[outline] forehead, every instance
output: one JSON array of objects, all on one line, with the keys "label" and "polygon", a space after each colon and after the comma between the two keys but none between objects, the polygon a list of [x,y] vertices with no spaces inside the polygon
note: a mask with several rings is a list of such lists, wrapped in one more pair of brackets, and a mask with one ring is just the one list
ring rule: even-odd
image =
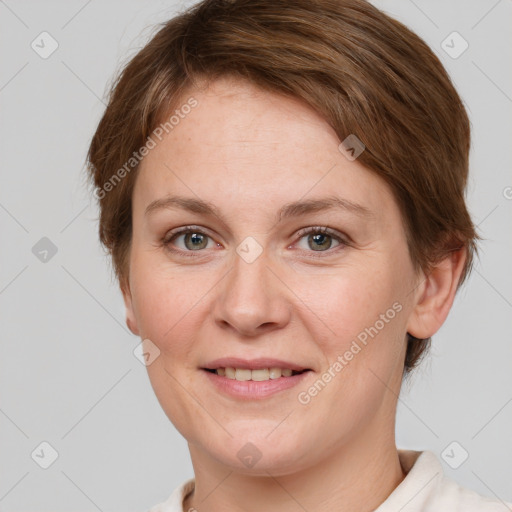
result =
[{"label": "forehead", "polygon": [[382,202],[393,200],[385,182],[358,162],[349,160],[338,150],[339,140],[334,130],[316,111],[298,99],[263,90],[247,82],[224,78],[214,82],[208,87],[190,91],[183,96],[182,105],[192,96],[198,104],[174,126],[143,159],[137,180],[136,196],[141,196],[145,207],[151,202],[168,194],[179,193],[197,197],[218,204],[240,206],[241,200],[245,209],[271,208],[271,203],[287,203],[303,197],[311,198],[335,193],[373,209],[383,206]]},{"label": "forehead", "polygon": [[335,133],[319,114],[298,99],[263,90],[248,82],[226,78],[222,78],[189,94],[196,99],[198,104],[188,116],[181,120],[168,136],[169,145],[175,140],[171,151],[176,156],[183,156],[195,160],[207,160],[213,163],[232,161],[243,163],[248,162],[250,167],[255,168],[265,162],[267,167],[274,161],[295,160],[306,157],[322,161],[326,158],[319,153],[320,149],[325,150],[327,146],[337,145],[337,137]]}]

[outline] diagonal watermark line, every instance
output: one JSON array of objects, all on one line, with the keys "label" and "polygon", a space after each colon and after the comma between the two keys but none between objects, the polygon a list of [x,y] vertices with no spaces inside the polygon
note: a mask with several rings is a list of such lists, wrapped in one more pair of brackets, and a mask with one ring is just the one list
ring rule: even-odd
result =
[{"label": "diagonal watermark line", "polygon": [[0,92],[19,74],[29,63],[28,61],[9,79],[1,88],[0,86]]},{"label": "diagonal watermark line", "polygon": [[85,291],[111,318],[126,332],[129,334],[131,334],[122,323],[119,322],[110,312],[96,299],[92,293],[88,291],[82,283],[75,277],[62,265],[61,264],[62,269]]},{"label": "diagonal watermark line", "polygon": [[[230,471],[211,491],[199,502],[199,504],[203,503],[220,485],[222,485],[233,472],[234,471]],[[190,512],[194,512],[192,511],[196,509],[189,509]]]},{"label": "diagonal watermark line", "polygon": [[0,500],[1,501],[6,498],[9,493],[30,473],[28,471],[27,473],[26,473],[1,497]]},{"label": "diagonal watermark line", "polygon": [[473,61],[471,61],[474,66],[494,85],[510,102],[512,102],[512,98],[510,98],[504,90],[499,87],[497,83],[488,75]]},{"label": "diagonal watermark line", "polygon": [[483,21],[491,11],[493,11],[497,5],[501,3],[501,0],[498,0],[480,19],[470,28],[473,29]]},{"label": "diagonal watermark line", "polygon": [[291,499],[297,503],[297,504],[303,511],[307,512],[307,509],[290,493],[276,478],[267,471],[266,472],[288,495]]},{"label": "diagonal watermark line", "polygon": [[29,27],[21,17],[14,12],[12,8],[7,5],[4,0],[0,0],[0,3],[6,7],[28,30],[29,28]]},{"label": "diagonal watermark line", "polygon": [[421,491],[427,487],[434,478],[440,474],[440,472],[437,472],[426,482],[424,486],[420,489],[396,512],[399,512],[404,509],[407,505],[421,493]]},{"label": "diagonal watermark line", "polygon": [[62,440],[82,421],[100,402],[119,384],[131,371],[131,369],[130,368],[125,374],[116,381],[97,401],[71,428],[61,437],[61,441]]},{"label": "diagonal watermark line", "polygon": [[433,435],[437,438],[439,438],[439,435],[422,420],[401,398],[400,396],[395,393],[395,391],[386,384],[371,368],[367,368],[386,388],[397,397],[398,400],[422,423],[427,429],[431,431]]},{"label": "diagonal watermark line", "polygon": [[163,367],[164,371],[171,377],[175,380],[178,385],[201,407],[230,437],[234,436],[218,421],[194,395],[184,386],[180,383],[178,379],[171,374],[165,367]]},{"label": "diagonal watermark line", "polygon": [[[189,189],[192,194],[196,196],[196,198],[201,199],[199,195],[191,189],[191,187],[184,182],[173,170],[170,166],[165,163],[163,165],[182,183],[185,187]],[[214,212],[213,211],[214,215],[218,218],[219,223],[223,225],[224,223],[220,217]]]},{"label": "diagonal watermark line", "polygon": [[472,472],[493,495],[504,505],[506,510],[511,511],[512,511],[512,508],[508,507],[508,506],[501,498],[501,497],[496,494],[492,488],[490,488],[472,469]]},{"label": "diagonal watermark line", "polygon": [[197,300],[182,316],[182,317],[177,320],[174,325],[173,325],[165,332],[164,337],[166,337],[172,329],[173,329],[182,321],[184,317],[188,315],[197,304],[202,301],[207,294],[215,287],[219,284],[218,283],[234,268],[230,268],[222,277],[203,294],[200,299]]},{"label": "diagonal watermark line", "polygon": [[15,427],[28,439],[29,439],[29,436],[13,421],[1,408],[0,411]]},{"label": "diagonal watermark line", "polygon": [[475,267],[475,271],[495,292],[511,307],[512,307],[512,303],[493,286]]},{"label": "diagonal watermark line", "polygon": [[[336,166],[338,164],[334,163],[327,172],[318,179],[303,195],[299,197],[299,201],[301,200],[315,188]],[[274,223],[267,233],[268,233],[276,226],[279,221],[276,221],[278,222]]]},{"label": "diagonal watermark line", "polygon": [[78,218],[88,207],[87,205],[74,217],[73,218],[60,232],[61,233],[62,233]]},{"label": "diagonal watermark line", "polygon": [[265,265],[281,282],[282,283],[299,299],[309,311],[319,319],[322,323],[332,334],[336,336],[336,333],[308,306],[291,288],[267,265]]},{"label": "diagonal watermark line", "polygon": [[477,228],[478,227],[499,207],[499,204],[498,204],[477,224]]},{"label": "diagonal watermark line", "polygon": [[[473,113],[467,101],[466,100],[461,98],[464,106],[470,113],[472,115]],[[457,89],[457,90],[461,90],[463,88],[459,86],[453,79],[452,81],[454,82]]]},{"label": "diagonal watermark line", "polygon": [[63,29],[86,7],[92,0],[88,0],[70,19],[61,27],[61,31]]},{"label": "diagonal watermark line", "polygon": [[294,409],[289,413],[266,435],[265,438],[268,438],[283,422],[293,413],[295,409]]},{"label": "diagonal watermark line", "polygon": [[472,440],[484,430],[496,417],[512,400],[512,398],[511,398],[486,422],[472,437],[471,440]]},{"label": "diagonal watermark line", "polygon": [[103,512],[103,511],[86,493],[69,477],[62,469],[61,472],[78,490],[101,512]]},{"label": "diagonal watermark line", "polygon": [[439,27],[426,13],[426,12],[421,9],[413,0],[408,0],[426,17],[438,30],[439,28]]},{"label": "diagonal watermark line", "polygon": [[8,210],[7,209],[4,205],[0,203],[0,207],[19,225],[28,235],[29,232],[14,215]]},{"label": "diagonal watermark line", "polygon": [[422,281],[418,283],[407,293],[406,297],[407,297],[412,293],[422,284],[427,280],[430,275],[430,273],[424,277]]},{"label": "diagonal watermark line", "polygon": [[17,279],[28,267],[28,265],[26,265],[11,281],[0,290],[0,294],[1,294]]},{"label": "diagonal watermark line", "polygon": [[80,78],[80,76],[75,73],[65,62],[61,60],[62,63],[81,83],[106,107],[106,103]]}]

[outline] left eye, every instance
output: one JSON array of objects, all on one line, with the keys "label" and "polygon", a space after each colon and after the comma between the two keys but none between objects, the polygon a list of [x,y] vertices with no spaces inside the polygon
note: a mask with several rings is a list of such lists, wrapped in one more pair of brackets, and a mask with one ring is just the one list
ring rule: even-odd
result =
[{"label": "left eye", "polygon": [[[332,245],[333,241],[335,241],[337,245],[333,246],[336,247],[344,243],[341,238],[333,233],[327,228],[313,228],[299,233],[301,242],[305,238],[307,245],[306,251],[308,248],[315,252],[325,252],[333,247]],[[304,246],[299,248],[304,249]]]}]

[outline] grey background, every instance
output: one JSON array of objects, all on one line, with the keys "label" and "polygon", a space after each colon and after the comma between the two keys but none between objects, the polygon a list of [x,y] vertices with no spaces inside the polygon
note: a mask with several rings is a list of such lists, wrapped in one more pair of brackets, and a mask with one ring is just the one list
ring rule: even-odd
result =
[{"label": "grey background", "polygon": [[[185,5],[166,1],[0,1],[0,156],[1,160],[0,215],[1,240],[0,281],[1,349],[0,366],[0,511],[141,511],[167,498],[176,486],[193,475],[186,444],[163,413],[153,393],[145,368],[131,352],[140,341],[125,328],[123,302],[97,238],[97,210],[84,185],[83,165],[88,142],[103,111],[102,99],[115,71],[148,40],[156,23],[166,20]],[[378,0],[373,3],[409,26],[428,42],[446,66],[468,108],[474,130],[468,198],[470,210],[485,240],[473,275],[457,297],[450,316],[433,341],[433,351],[409,386],[402,388],[397,417],[397,445],[402,448],[434,450],[441,459],[447,475],[482,494],[512,502],[512,342],[512,271],[512,211],[511,136],[512,87],[511,0],[449,1]],[[30,46],[42,31],[48,31],[60,46],[48,59],[42,59]],[[30,456],[43,440],[51,444],[60,455],[48,469],[42,469]],[[458,469],[452,469],[440,455],[455,440],[470,456]],[[469,48],[455,60],[440,45],[455,30],[469,43]],[[31,250],[45,236],[58,248],[43,263]],[[455,446],[455,458],[460,457],[461,447]]]}]

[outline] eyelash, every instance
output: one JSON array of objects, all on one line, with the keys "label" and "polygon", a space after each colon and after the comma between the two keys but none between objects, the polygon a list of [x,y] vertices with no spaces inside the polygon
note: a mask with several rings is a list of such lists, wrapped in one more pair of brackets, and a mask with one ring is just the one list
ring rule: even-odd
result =
[{"label": "eyelash", "polygon": [[[161,241],[162,245],[166,247],[170,252],[188,257],[196,257],[200,256],[193,253],[197,252],[201,252],[201,250],[193,251],[172,248],[170,243],[181,235],[191,233],[201,234],[213,240],[211,236],[206,233],[199,227],[191,225],[180,228],[176,231],[173,231],[166,234]],[[339,245],[333,248],[328,249],[325,251],[305,251],[312,253],[312,257],[325,257],[320,255],[315,255],[315,253],[327,253],[330,255],[338,250],[342,250],[344,246],[348,246],[349,244],[347,240],[330,228],[323,226],[316,226],[314,227],[304,228],[295,235],[300,239],[310,234],[324,234],[328,235],[339,243]]]}]

